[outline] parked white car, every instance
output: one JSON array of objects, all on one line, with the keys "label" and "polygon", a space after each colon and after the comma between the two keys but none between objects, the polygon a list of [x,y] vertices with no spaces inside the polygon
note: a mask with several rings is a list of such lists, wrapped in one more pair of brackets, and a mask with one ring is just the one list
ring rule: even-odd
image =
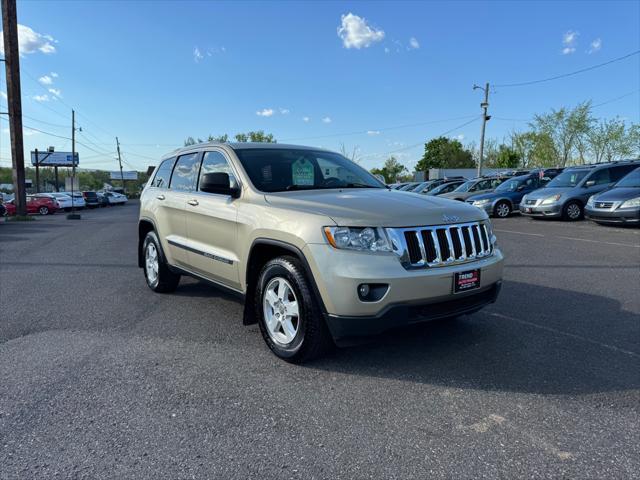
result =
[{"label": "parked white car", "polygon": [[72,205],[72,200],[71,196],[61,192],[54,192],[46,194],[54,199],[59,203],[59,208],[64,210],[71,209]]},{"label": "parked white car", "polygon": [[[83,209],[86,207],[86,203],[82,193],[83,192],[77,191],[72,192],[59,192],[69,197],[73,196],[73,204],[74,208],[79,209]],[[71,206],[68,207],[71,208]]]},{"label": "parked white car", "polygon": [[124,204],[128,201],[128,197],[125,195],[116,192],[106,191],[108,192],[104,192],[105,197],[106,197],[109,204],[112,205],[120,204]]}]

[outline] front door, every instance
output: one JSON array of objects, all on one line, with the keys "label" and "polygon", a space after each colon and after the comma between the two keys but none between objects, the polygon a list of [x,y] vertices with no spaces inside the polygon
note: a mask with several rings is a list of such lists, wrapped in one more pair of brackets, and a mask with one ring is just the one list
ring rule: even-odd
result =
[{"label": "front door", "polygon": [[[196,189],[188,196],[186,209],[187,229],[189,240],[189,262],[191,270],[195,273],[234,289],[240,289],[238,262],[239,260],[237,243],[237,200],[228,195],[200,192],[196,184]],[[199,175],[217,172],[223,172],[228,174],[232,182],[236,182],[236,176],[227,158],[220,150],[204,152]]]}]

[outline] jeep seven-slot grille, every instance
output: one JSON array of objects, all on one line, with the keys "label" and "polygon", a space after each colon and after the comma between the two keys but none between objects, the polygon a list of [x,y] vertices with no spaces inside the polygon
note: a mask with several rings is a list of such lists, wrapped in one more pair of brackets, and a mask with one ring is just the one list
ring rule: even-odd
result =
[{"label": "jeep seven-slot grille", "polygon": [[400,255],[404,265],[408,268],[442,266],[466,262],[490,255],[492,251],[492,246],[487,226],[483,223],[469,223],[465,224],[429,227],[422,227],[399,229],[389,229],[392,237],[399,240],[400,245],[394,244],[394,250]]}]

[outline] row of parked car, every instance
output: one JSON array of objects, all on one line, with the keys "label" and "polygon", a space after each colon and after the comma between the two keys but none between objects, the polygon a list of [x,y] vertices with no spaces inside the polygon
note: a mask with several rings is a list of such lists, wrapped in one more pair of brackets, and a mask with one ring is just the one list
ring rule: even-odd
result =
[{"label": "row of parked car", "polygon": [[[108,191],[77,191],[75,192],[61,192],[39,193],[28,195],[26,205],[28,214],[37,214],[44,215],[53,214],[59,211],[70,211],[74,208],[77,209],[105,207],[115,205],[121,205],[127,202],[128,198],[124,195],[116,192]],[[16,214],[16,208],[13,196],[4,198],[0,203],[0,216],[6,215],[11,216]]]},{"label": "row of parked car", "polygon": [[469,203],[484,210],[491,216],[505,218],[518,211],[523,215],[535,218],[559,218],[570,221],[580,220],[585,217],[601,224],[640,224],[640,160],[623,161],[593,164],[564,168],[551,168],[528,171],[514,171],[467,180],[460,177],[452,177],[417,183],[393,184],[390,188],[429,195],[436,195]]}]

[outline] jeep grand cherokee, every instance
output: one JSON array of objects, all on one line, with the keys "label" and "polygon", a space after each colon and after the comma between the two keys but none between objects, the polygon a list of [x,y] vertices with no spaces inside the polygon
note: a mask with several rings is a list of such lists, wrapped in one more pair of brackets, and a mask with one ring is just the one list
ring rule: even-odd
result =
[{"label": "jeep grand cherokee", "polygon": [[500,289],[503,259],[485,211],[455,201],[391,190],[364,169],[336,153],[315,148],[269,144],[203,144],[182,149],[165,156],[142,193],[140,207],[138,257],[148,285],[155,292],[175,291],[182,274],[204,279],[245,298],[244,324],[258,323],[266,344],[278,356],[294,363],[317,357],[334,344],[349,344],[354,337],[376,333],[408,323],[474,312],[495,300]]}]

